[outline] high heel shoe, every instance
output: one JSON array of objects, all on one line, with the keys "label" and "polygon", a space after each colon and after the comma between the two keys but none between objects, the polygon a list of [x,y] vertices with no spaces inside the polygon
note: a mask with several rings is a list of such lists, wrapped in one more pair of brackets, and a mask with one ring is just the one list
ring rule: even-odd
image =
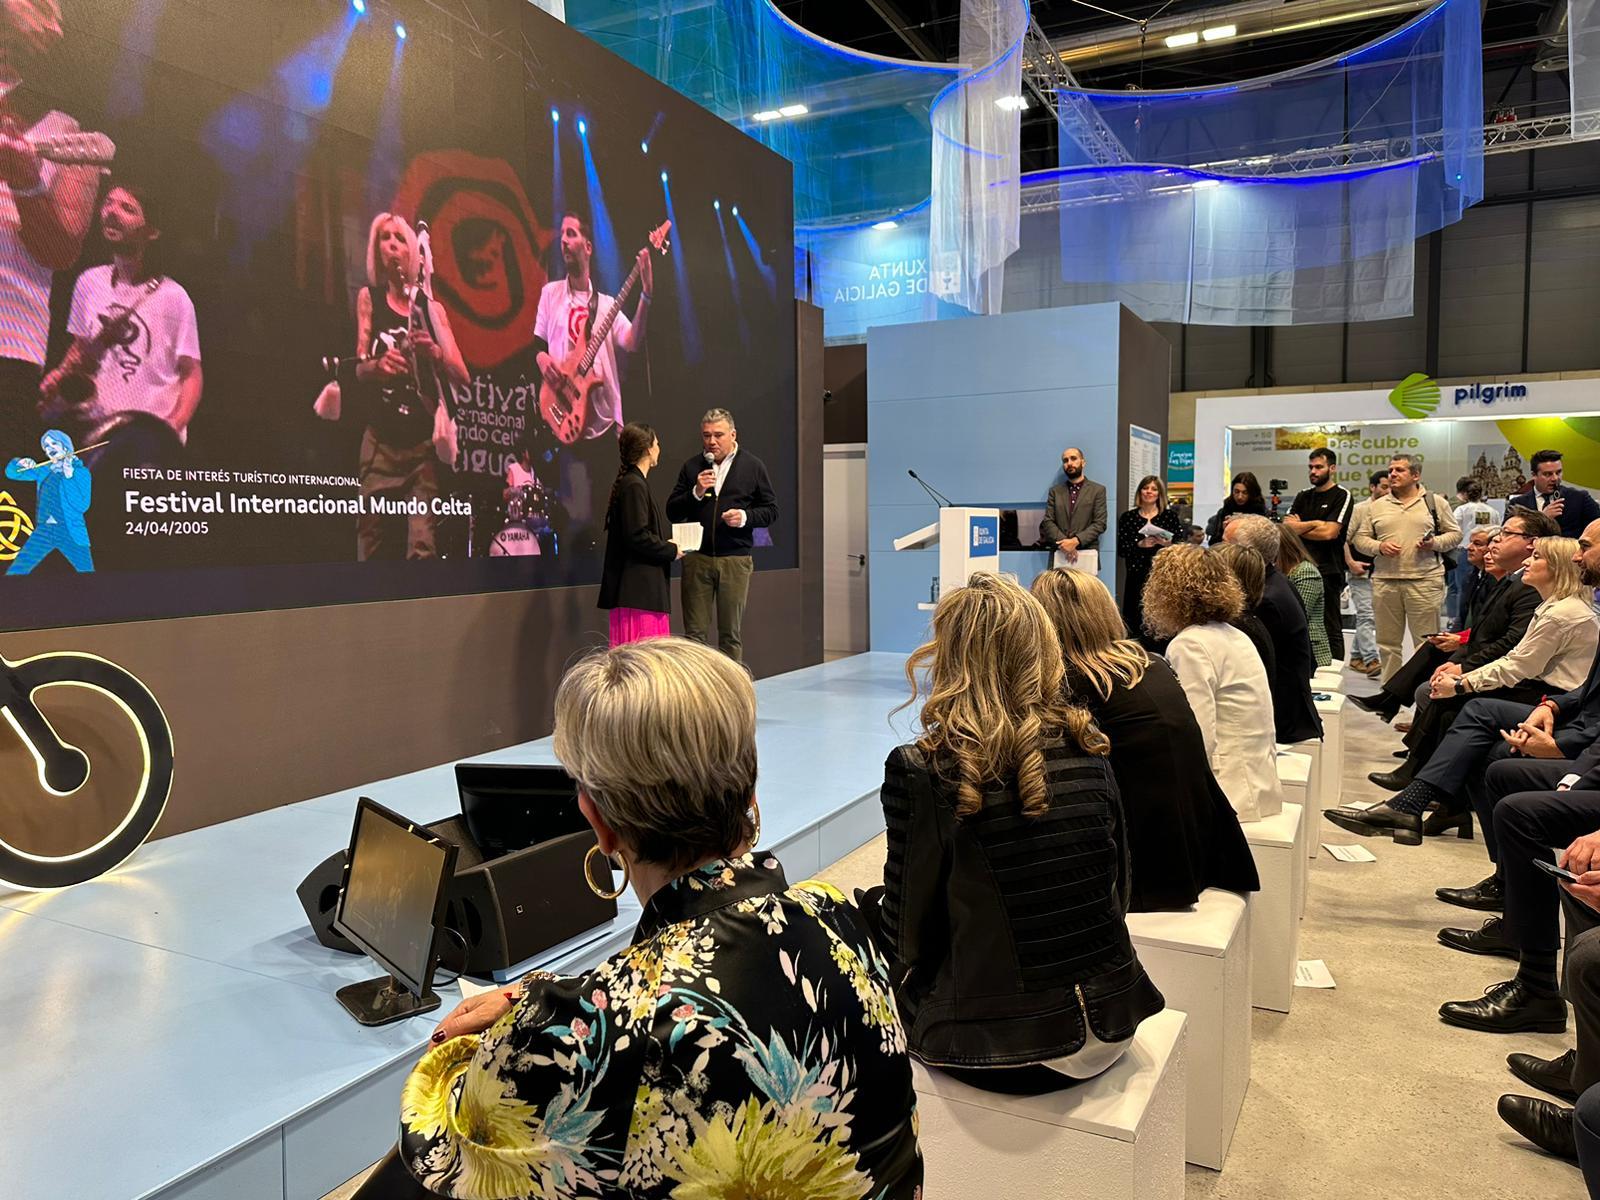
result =
[{"label": "high heel shoe", "polygon": [[1436,810],[1428,814],[1423,824],[1421,833],[1425,837],[1440,836],[1454,830],[1458,839],[1467,840],[1474,840],[1474,829],[1473,814],[1471,810],[1458,813],[1446,813],[1441,810]]}]

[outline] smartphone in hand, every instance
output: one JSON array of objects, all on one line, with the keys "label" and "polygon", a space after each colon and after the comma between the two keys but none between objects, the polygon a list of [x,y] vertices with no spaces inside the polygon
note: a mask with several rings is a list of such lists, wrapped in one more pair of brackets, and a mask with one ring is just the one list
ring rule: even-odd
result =
[{"label": "smartphone in hand", "polygon": [[1544,859],[1535,859],[1534,863],[1538,867],[1559,880],[1569,883],[1579,883],[1579,877],[1569,870],[1555,865],[1554,863]]}]

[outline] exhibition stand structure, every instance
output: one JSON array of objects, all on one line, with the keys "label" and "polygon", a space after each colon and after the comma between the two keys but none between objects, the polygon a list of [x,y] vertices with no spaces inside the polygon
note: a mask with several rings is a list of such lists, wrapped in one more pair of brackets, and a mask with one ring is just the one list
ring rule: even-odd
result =
[{"label": "exhibition stand structure", "polygon": [[[1141,474],[1135,456],[1158,461],[1167,426],[1170,348],[1159,333],[1116,303],[876,328],[868,340],[868,494],[871,646],[878,651],[910,651],[925,639],[929,614],[920,608],[965,579],[950,580],[940,558],[949,543],[896,546],[897,541],[937,517],[938,505],[918,480],[949,493],[959,507],[1043,509],[1051,486],[1062,481],[1058,460],[1063,447],[1076,446],[1086,455],[1086,476],[1106,486],[1108,528],[1099,541],[1099,578],[1116,588],[1115,517],[1130,504],[1130,489]],[[998,568],[1028,583],[1051,564],[1050,551],[999,549]]]}]

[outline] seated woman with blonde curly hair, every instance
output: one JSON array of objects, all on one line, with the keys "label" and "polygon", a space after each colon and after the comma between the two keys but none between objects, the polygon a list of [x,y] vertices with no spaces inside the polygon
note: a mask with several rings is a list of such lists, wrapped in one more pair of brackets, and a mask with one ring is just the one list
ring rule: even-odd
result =
[{"label": "seated woman with blonde curly hair", "polygon": [[1131,886],[1126,831],[1115,781],[1106,762],[1107,742],[1084,711],[1063,698],[1063,658],[1054,628],[1042,605],[1010,578],[982,573],[940,601],[933,616],[933,639],[911,655],[906,671],[916,699],[919,670],[928,672],[919,739],[890,753],[881,792],[889,843],[881,913],[884,939],[892,946],[897,997],[913,1055],[979,1088],[1008,1093],[1041,1093],[1098,1075],[1118,1060],[1141,1022],[1165,1004],[1134,953],[1124,921]]},{"label": "seated woman with blonde curly hair", "polygon": [[1173,546],[1157,553],[1144,596],[1145,625],[1153,636],[1169,640],[1166,657],[1183,688],[1202,733],[1212,770],[1242,823],[1273,816],[1282,811],[1283,795],[1277,774],[1272,696],[1265,667],[1249,637],[1231,624],[1242,612],[1245,598],[1237,577],[1219,554],[1194,546]]},{"label": "seated woman with blonde curly hair", "polygon": [[617,646],[569,669],[555,697],[555,753],[579,786],[579,803],[605,856],[618,858],[644,909],[631,945],[584,974],[564,979],[538,972],[508,994],[501,989],[464,1001],[445,1020],[403,1089],[400,1146],[357,1196],[546,1197],[763,1197],[772,1200],[912,1200],[922,1183],[910,1065],[883,963],[844,897],[822,882],[789,884],[771,854],[755,852],[756,704],[751,679],[733,660],[697,642],[661,638]]}]

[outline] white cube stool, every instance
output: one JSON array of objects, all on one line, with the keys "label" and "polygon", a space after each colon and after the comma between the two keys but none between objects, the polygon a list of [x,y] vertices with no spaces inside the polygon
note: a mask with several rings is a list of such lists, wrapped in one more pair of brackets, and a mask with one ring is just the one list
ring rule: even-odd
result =
[{"label": "white cube stool", "polygon": [[1341,667],[1331,666],[1323,668],[1318,668],[1312,676],[1311,687],[1313,691],[1343,692],[1345,685],[1345,677]]},{"label": "white cube stool", "polygon": [[913,1062],[925,1172],[924,1194],[944,1200],[990,1200],[1007,1195],[1042,1200],[1182,1200],[1184,1193],[1184,1152],[1186,1020],[1184,1013],[1170,1008],[1144,1021],[1122,1058],[1098,1078],[1039,1096],[1011,1096],[975,1089],[933,1068]]},{"label": "white cube stool", "polygon": [[1307,861],[1303,843],[1303,812],[1298,804],[1286,803],[1278,815],[1242,825],[1257,867],[1262,889],[1251,898],[1250,939],[1252,966],[1252,1002],[1254,1007],[1289,1013],[1298,958],[1301,898]]},{"label": "white cube stool", "polygon": [[[1297,844],[1303,859],[1311,857],[1308,845],[1313,827],[1313,818],[1320,813],[1319,783],[1312,757],[1302,753],[1291,753],[1280,750],[1276,759],[1278,774],[1286,803],[1299,805],[1302,811]],[[1302,860],[1296,882],[1297,912],[1303,918],[1308,878],[1308,865]],[[1307,743],[1296,743],[1297,749]]]},{"label": "white cube stool", "polygon": [[1186,1136],[1186,1161],[1221,1171],[1233,1136],[1249,1080],[1251,1028],[1249,909],[1244,898],[1227,890],[1207,889],[1188,912],[1129,913],[1127,923],[1138,957],[1169,1006],[1188,1013],[1188,1070]]},{"label": "white cube stool", "polygon": [[[1316,700],[1316,707],[1322,720],[1324,732],[1321,756],[1318,765],[1321,784],[1318,805],[1322,808],[1338,807],[1342,802],[1343,719],[1347,701],[1343,694],[1331,693],[1326,700]],[[1313,836],[1310,840],[1312,857],[1316,857],[1316,848],[1320,839]],[[1307,822],[1315,829],[1317,821],[1312,819]],[[1315,812],[1307,815],[1315,818]]]}]

